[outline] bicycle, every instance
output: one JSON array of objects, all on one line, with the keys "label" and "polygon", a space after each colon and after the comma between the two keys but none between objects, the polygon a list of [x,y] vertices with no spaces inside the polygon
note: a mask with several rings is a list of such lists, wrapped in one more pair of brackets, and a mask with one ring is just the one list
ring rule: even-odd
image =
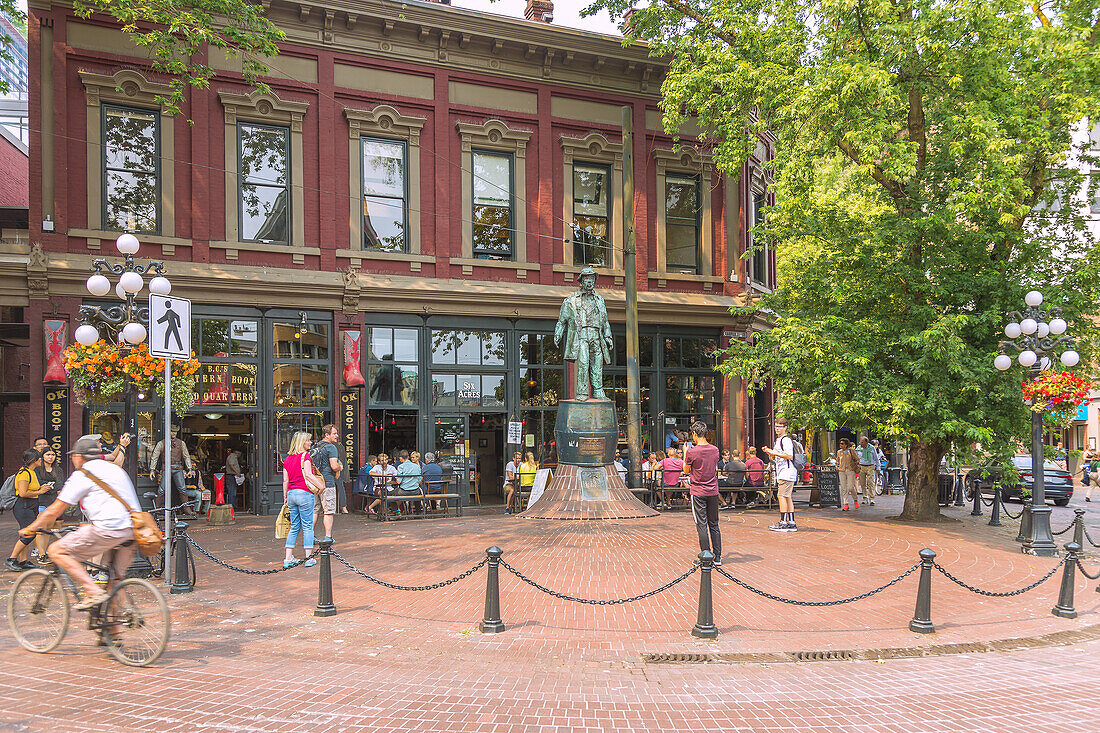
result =
[{"label": "bicycle", "polygon": [[[157,554],[148,558],[152,569],[149,574],[152,577],[163,578],[166,563],[172,560],[165,557],[167,543]],[[150,511],[155,517],[162,534],[166,534],[163,518],[164,507],[155,505],[155,500],[161,496],[154,492],[146,492],[143,496],[154,504]],[[180,510],[193,505],[192,501],[186,501],[174,507],[169,507],[170,519],[174,529],[175,522],[179,519],[178,514]],[[195,563],[193,553],[188,553],[190,576],[193,585],[196,580]],[[173,533],[173,540],[178,541],[187,541],[178,538]]]},{"label": "bicycle", "polygon": [[[109,597],[102,603],[89,609],[88,629],[97,633],[99,646],[104,646],[117,661],[129,666],[147,666],[160,657],[167,645],[170,629],[170,615],[166,601],[158,589],[147,580],[136,578],[118,579],[110,562],[104,566],[84,560],[83,564],[90,573],[103,572],[108,574]],[[47,653],[56,648],[66,636],[70,620],[70,593],[78,598],[78,587],[68,574],[54,566],[49,569],[30,569],[18,576],[10,593],[7,606],[9,625],[15,638],[23,648],[36,653]],[[38,530],[43,534],[59,538],[78,528],[66,527],[59,530]]]}]

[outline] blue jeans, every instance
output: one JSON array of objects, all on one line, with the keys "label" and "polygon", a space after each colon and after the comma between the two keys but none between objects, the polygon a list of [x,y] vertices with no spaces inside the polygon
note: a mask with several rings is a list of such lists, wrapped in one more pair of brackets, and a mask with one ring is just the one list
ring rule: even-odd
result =
[{"label": "blue jeans", "polygon": [[201,492],[197,488],[188,492],[186,485],[186,481],[185,470],[174,468],[171,471],[171,482],[173,487],[192,509],[198,511],[201,503]]},{"label": "blue jeans", "polygon": [[286,548],[294,549],[300,529],[303,534],[303,548],[308,552],[312,550],[314,545],[314,521],[315,496],[310,492],[296,489],[288,491],[287,500],[291,522],[291,528],[286,540]]}]

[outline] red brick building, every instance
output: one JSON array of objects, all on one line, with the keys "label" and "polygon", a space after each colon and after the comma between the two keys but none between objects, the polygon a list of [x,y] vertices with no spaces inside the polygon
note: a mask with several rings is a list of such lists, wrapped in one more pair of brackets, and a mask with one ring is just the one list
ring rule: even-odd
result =
[{"label": "red brick building", "polygon": [[[773,286],[775,256],[766,250],[744,259],[752,224],[768,193],[759,164],[771,154],[770,141],[759,141],[755,158],[735,179],[721,175],[689,134],[680,148],[662,129],[657,104],[664,67],[641,46],[623,47],[619,38],[429,3],[358,2],[340,6],[272,0],[267,13],[289,38],[270,65],[269,95],[244,84],[237,61],[213,50],[206,61],[218,71],[208,90],[192,90],[180,116],[169,116],[155,100],[167,87],[123,32],[103,19],[80,20],[64,5],[32,0],[30,38],[32,139],[30,193],[31,251],[24,265],[4,263],[26,286],[1,302],[21,309],[34,337],[23,357],[35,384],[43,378],[43,320],[66,320],[71,339],[93,259],[118,257],[112,242],[120,231],[132,229],[143,243],[137,259],[164,259],[174,293],[194,301],[194,346],[204,364],[199,403],[182,419],[184,434],[208,471],[223,465],[228,447],[242,446],[251,479],[241,507],[264,511],[273,503],[279,454],[293,429],[337,422],[345,409],[356,457],[401,448],[435,451],[462,471],[481,471],[485,493],[495,492],[505,457],[506,422],[523,422],[521,445],[552,461],[555,404],[563,392],[561,358],[552,337],[559,307],[585,265],[597,268],[618,344],[605,380],[625,416],[622,106],[630,107],[633,146],[644,425],[649,444],[664,448],[664,430],[700,418],[715,426],[720,444],[734,446],[768,433],[771,400],[748,400],[740,384],[721,380],[707,351],[754,328],[729,314],[747,292]],[[69,402],[63,437],[123,429],[119,404],[83,406]],[[364,388],[345,386],[343,337],[360,331]],[[159,407],[143,400],[135,425],[148,450],[157,439]],[[32,434],[45,428],[44,386],[32,387],[28,421]],[[7,447],[4,466],[10,471],[16,447]]]}]

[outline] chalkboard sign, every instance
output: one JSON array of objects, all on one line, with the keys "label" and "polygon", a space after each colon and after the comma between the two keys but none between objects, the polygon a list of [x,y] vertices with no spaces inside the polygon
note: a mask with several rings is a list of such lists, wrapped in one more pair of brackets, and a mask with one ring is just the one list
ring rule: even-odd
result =
[{"label": "chalkboard sign", "polygon": [[837,470],[833,469],[822,468],[817,471],[817,480],[816,487],[819,493],[820,505],[823,507],[830,506],[841,507],[839,474]]}]

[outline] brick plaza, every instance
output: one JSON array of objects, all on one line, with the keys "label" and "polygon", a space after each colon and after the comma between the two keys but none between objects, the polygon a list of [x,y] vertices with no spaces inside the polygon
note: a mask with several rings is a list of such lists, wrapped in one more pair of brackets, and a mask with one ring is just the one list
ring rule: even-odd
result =
[{"label": "brick plaza", "polygon": [[[1039,729],[1094,731],[1098,704],[1087,691],[1100,685],[1100,642],[1045,643],[1039,637],[1073,630],[1087,632],[1100,620],[1100,595],[1078,575],[1075,621],[1052,617],[1060,574],[1030,593],[1007,599],[977,597],[934,575],[932,614],[938,633],[922,636],[907,631],[915,600],[916,574],[871,599],[829,608],[790,607],[753,595],[716,575],[714,599],[718,641],[700,641],[688,635],[696,616],[698,575],[657,596],[623,606],[582,606],[547,596],[501,570],[502,635],[478,633],[485,587],[485,571],[443,589],[414,593],[384,589],[334,563],[335,618],[315,618],[317,571],[300,568],[264,578],[231,573],[198,556],[198,584],[193,594],[172,596],[173,639],[163,659],[150,669],[129,670],[111,661],[75,621],[63,646],[48,656],[23,652],[6,631],[0,639],[0,669],[11,682],[0,695],[0,730],[424,731],[722,730],[1001,731],[1029,724]],[[388,582],[416,585],[444,580],[470,567],[495,543],[513,566],[550,588],[592,598],[614,598],[649,590],[682,573],[695,557],[694,531],[687,511],[627,522],[538,522],[493,515],[379,525],[357,516],[338,518],[335,548],[353,564]],[[884,519],[900,510],[900,497],[881,497],[878,506],[857,514],[818,509],[800,513],[803,530],[794,535],[769,533],[770,512],[723,512],[726,570],[755,587],[795,599],[826,600],[860,593],[886,582],[914,563],[920,547],[932,547],[947,570],[987,590],[1004,591],[1027,585],[1058,561],[1019,554],[1013,521],[996,530],[961,507],[945,511],[963,521],[935,526],[903,526]],[[790,663],[652,663],[643,654],[703,653],[721,655],[930,647],[1017,638],[1020,651],[952,654],[890,660]],[[246,518],[231,527],[195,527],[194,539],[224,560],[260,570],[276,567],[282,555],[269,518]],[[1100,535],[1100,512],[1083,503],[1091,535]],[[1055,530],[1067,525],[1078,500],[1053,514]],[[1100,567],[1095,550],[1085,566]]]}]

